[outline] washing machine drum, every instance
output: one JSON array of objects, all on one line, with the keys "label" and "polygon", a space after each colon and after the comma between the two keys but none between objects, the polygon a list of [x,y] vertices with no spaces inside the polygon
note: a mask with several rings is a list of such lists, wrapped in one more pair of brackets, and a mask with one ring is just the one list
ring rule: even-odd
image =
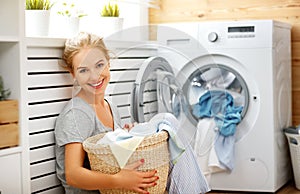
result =
[{"label": "washing machine drum", "polygon": [[[240,109],[239,113],[242,120],[243,119],[248,109],[249,103],[249,92],[246,83],[240,74],[235,70],[225,65],[221,64],[207,64],[195,69],[191,68],[188,72],[186,70],[181,76],[181,71],[178,76],[180,80],[186,80],[181,84],[183,85],[182,90],[185,95],[188,107],[188,111],[186,112],[190,121],[196,126],[198,122],[200,117],[203,117],[203,110],[206,106],[207,105],[211,107],[210,112],[213,112],[214,104],[224,116],[228,110],[229,103],[231,103],[232,108]],[[188,64],[186,65],[187,69],[190,67],[188,62]],[[201,104],[204,108],[200,108]],[[220,111],[220,107],[224,109]]]},{"label": "washing machine drum", "polygon": [[[247,112],[249,101],[249,92],[246,84],[244,80],[237,71],[225,65],[214,63],[204,65],[194,61],[188,62],[175,78],[172,68],[168,62],[163,57],[153,57],[146,60],[141,66],[136,79],[132,96],[132,115],[135,122],[144,122],[150,120],[156,113],[168,112],[173,114],[178,118],[187,118],[192,125],[196,127],[201,117],[197,111],[201,109],[201,105],[199,105],[202,97],[205,96],[213,100],[206,102],[213,103],[217,102],[221,106],[215,106],[223,108],[218,110],[225,115],[225,113],[228,109],[225,110],[224,105],[229,104],[228,96],[232,97],[233,107],[241,107],[239,111],[241,121]],[[245,135],[248,132],[242,132],[241,137]]]},{"label": "washing machine drum", "polygon": [[164,58],[160,57],[151,57],[143,62],[137,75],[132,94],[131,113],[134,121],[139,122],[145,122],[150,120],[155,114],[159,113],[168,112],[174,114],[177,118],[183,113],[186,106],[185,98],[182,91],[182,87],[177,82],[171,66]]}]

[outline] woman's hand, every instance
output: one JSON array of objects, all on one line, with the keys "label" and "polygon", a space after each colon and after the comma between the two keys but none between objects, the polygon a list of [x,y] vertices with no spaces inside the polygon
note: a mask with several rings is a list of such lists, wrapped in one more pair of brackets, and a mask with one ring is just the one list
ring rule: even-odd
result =
[{"label": "woman's hand", "polygon": [[128,130],[128,131],[136,125],[137,125],[137,122],[135,122],[133,123],[125,124],[123,128],[123,129]]},{"label": "woman's hand", "polygon": [[144,189],[152,187],[156,185],[157,183],[155,182],[159,179],[156,175],[155,177],[156,171],[156,170],[145,172],[135,170],[145,162],[142,158],[141,160],[127,166],[118,173],[114,175],[117,181],[116,185],[118,185],[118,187],[126,189],[135,191],[136,192],[144,194],[150,193],[145,190]]}]

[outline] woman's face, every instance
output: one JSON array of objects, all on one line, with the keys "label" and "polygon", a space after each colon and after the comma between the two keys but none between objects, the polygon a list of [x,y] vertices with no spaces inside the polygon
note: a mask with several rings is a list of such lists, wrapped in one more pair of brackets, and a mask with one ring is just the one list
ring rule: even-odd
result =
[{"label": "woman's face", "polygon": [[74,70],[73,76],[78,82],[78,83],[86,94],[89,95],[93,94],[95,95],[100,94],[104,94],[106,88],[108,84],[110,79],[109,62],[106,58],[104,54],[100,49],[96,48],[83,48],[74,56],[72,61]]}]

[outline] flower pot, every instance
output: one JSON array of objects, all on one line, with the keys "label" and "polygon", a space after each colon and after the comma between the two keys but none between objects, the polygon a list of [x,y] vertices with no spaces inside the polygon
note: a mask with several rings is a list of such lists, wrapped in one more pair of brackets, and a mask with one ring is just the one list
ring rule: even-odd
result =
[{"label": "flower pot", "polygon": [[50,21],[50,10],[25,10],[25,22],[26,36],[29,37],[39,37],[48,36],[49,27]]},{"label": "flower pot", "polygon": [[79,29],[79,18],[77,17],[59,16],[53,16],[51,19],[49,32],[49,36],[54,37],[69,38],[74,36],[78,33]]},{"label": "flower pot", "polygon": [[96,17],[86,16],[88,17],[83,17],[80,22],[80,31],[86,31],[104,37],[106,37],[115,33],[122,30],[123,28],[123,20],[125,19],[118,17]]}]

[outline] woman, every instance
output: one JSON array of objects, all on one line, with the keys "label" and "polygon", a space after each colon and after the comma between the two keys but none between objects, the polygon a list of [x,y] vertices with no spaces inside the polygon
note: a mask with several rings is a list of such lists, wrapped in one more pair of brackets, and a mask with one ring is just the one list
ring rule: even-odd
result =
[{"label": "woman", "polygon": [[134,170],[144,163],[143,159],[123,169],[118,173],[114,175],[110,175],[90,170],[86,153],[83,149],[82,142],[87,138],[100,133],[109,131],[120,128],[120,119],[116,110],[111,103],[104,98],[105,90],[110,80],[109,61],[110,59],[109,54],[101,38],[87,33],[81,33],[73,39],[66,40],[63,57],[65,64],[65,68],[69,70],[75,81],[74,82],[80,86],[80,90],[67,104],[57,119],[55,130],[56,145],[57,177],[61,180],[67,194],[68,193],[99,193],[98,189],[125,189],[132,190],[139,193],[149,193],[143,189],[155,186],[158,179],[155,175],[156,171],[142,172]]}]

